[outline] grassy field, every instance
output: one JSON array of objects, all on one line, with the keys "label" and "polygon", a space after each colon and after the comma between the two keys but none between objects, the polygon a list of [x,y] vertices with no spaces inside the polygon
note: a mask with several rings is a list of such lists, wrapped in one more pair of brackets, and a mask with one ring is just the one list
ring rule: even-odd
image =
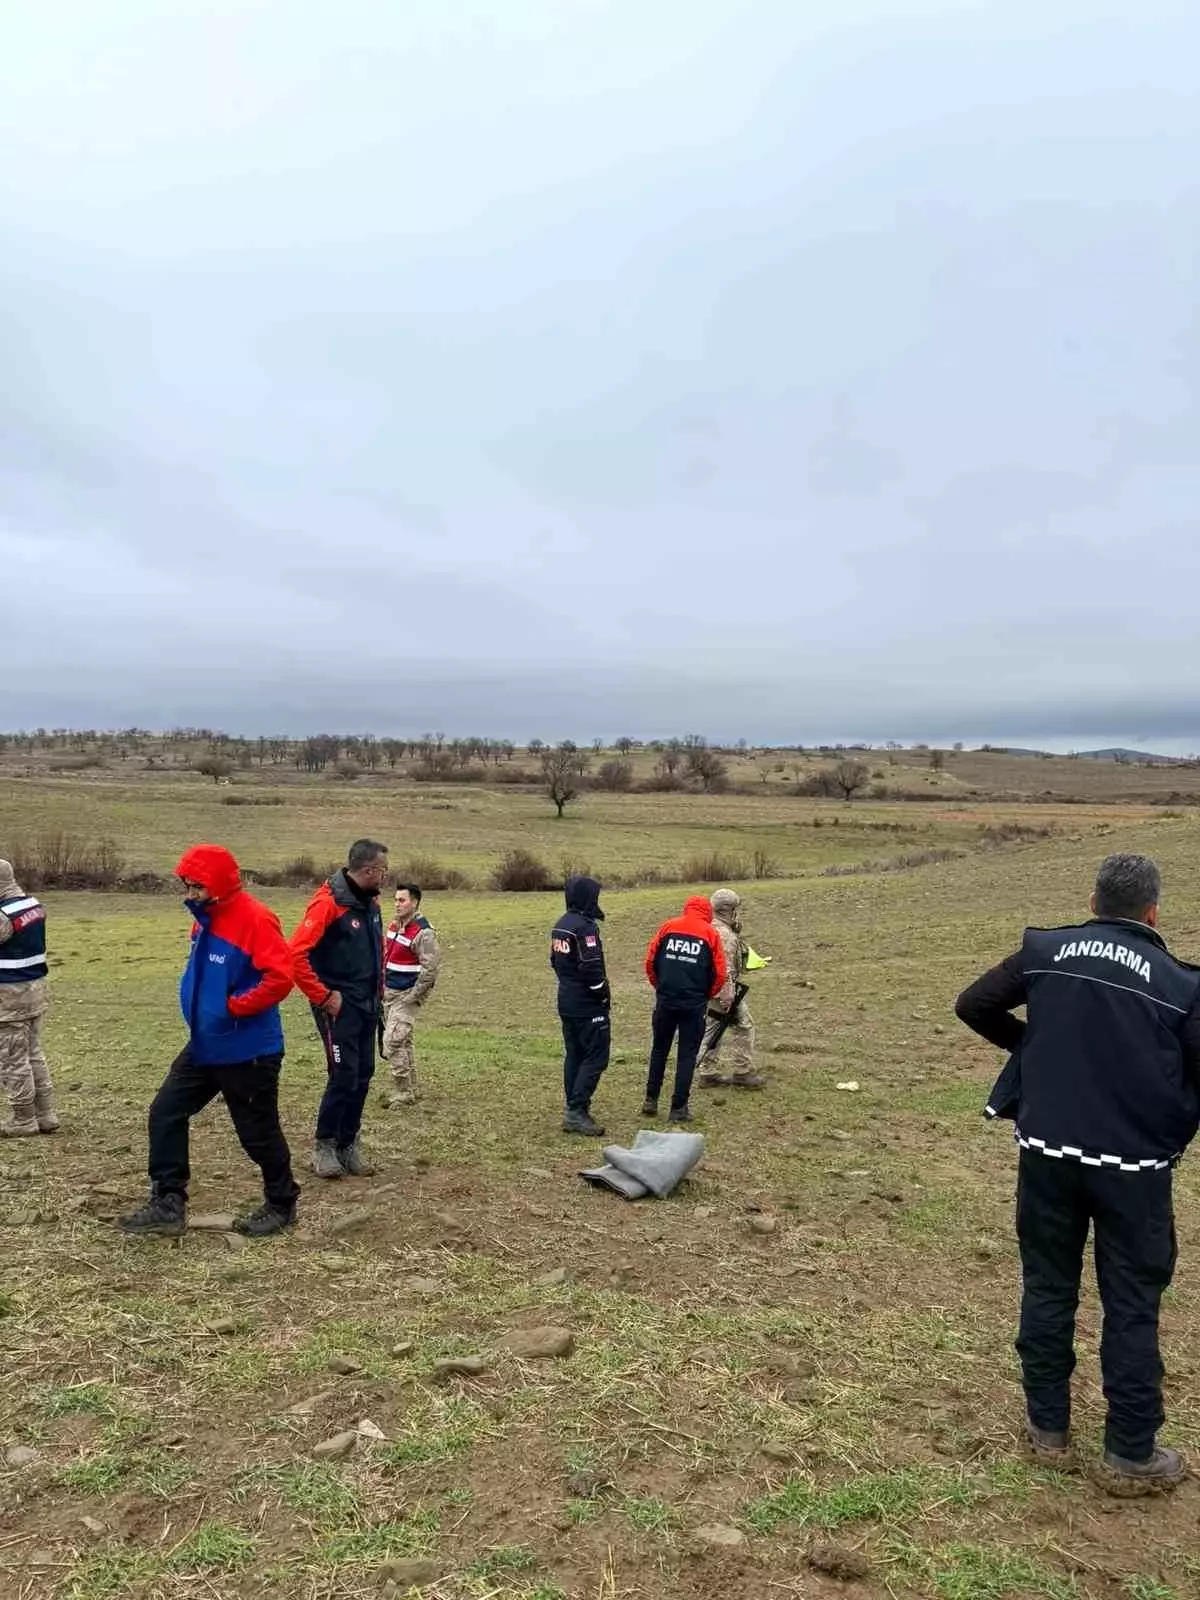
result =
[{"label": "grassy field", "polygon": [[[1130,805],[1022,808],[1052,836],[986,849],[980,831],[1010,814],[995,808],[832,806],[780,797],[593,796],[560,827],[535,798],[489,791],[387,795],[302,783],[282,807],[223,807],[215,787],[48,781],[0,788],[0,831],[59,823],[118,836],[131,859],[163,872],[190,840],[215,837],[264,866],[305,849],[332,856],[358,831],[485,873],[510,842],[614,872],[717,847],[748,859],[760,848],[795,877],[744,885],[752,942],[776,958],[753,992],[766,1094],[698,1097],[709,1149],[691,1181],[672,1199],[633,1206],[587,1188],[575,1174],[599,1149],[559,1134],[559,1053],[545,938],[558,897],[449,894],[429,898],[447,961],[419,1041],[425,1100],[414,1112],[386,1113],[371,1099],[365,1131],[380,1177],[304,1190],[301,1225],[285,1239],[235,1249],[219,1231],[170,1241],[121,1241],[111,1219],[144,1193],[144,1109],[181,1037],[174,992],[188,921],[172,898],[51,895],[54,1000],[49,1036],[65,1128],[57,1138],[0,1145],[0,1447],[31,1446],[32,1464],[0,1468],[0,1594],[6,1599],[343,1600],[422,1573],[435,1600],[767,1600],[770,1596],[1181,1600],[1200,1591],[1195,1481],[1161,1504],[1108,1501],[1086,1479],[1031,1469],[1017,1454],[1021,1406],[1011,1345],[1017,1296],[1011,1140],[978,1115],[998,1058],[953,1021],[952,997],[976,971],[1014,946],[1023,923],[1078,916],[1098,859],[1111,848],[1149,848],[1165,867],[1164,927],[1182,954],[1200,957],[1196,821]],[[595,1108],[620,1142],[637,1130],[650,1005],[639,965],[646,938],[687,889],[631,889],[607,896],[616,1053]],[[1180,1271],[1164,1312],[1170,1442],[1200,1452],[1200,1192],[1189,1164],[1179,1174]],[[255,1180],[218,1108],[194,1126],[192,1212],[227,1211],[255,1198]],[[288,1002],[284,1118],[297,1157],[305,1156],[324,1069],[304,1008]],[[1076,1418],[1088,1451],[1099,1448],[1098,1305],[1089,1288],[1082,1311]],[[566,1360],[522,1362],[503,1345],[512,1329],[550,1324],[571,1330],[576,1348]],[[313,1459],[316,1444],[369,1418],[381,1434],[338,1462]],[[957,853],[913,870],[824,874],[929,848]],[[481,1376],[436,1382],[434,1362],[466,1353],[486,1359]],[[737,1529],[739,1543],[712,1546],[697,1531],[715,1523]],[[288,925],[303,896],[266,891]]]}]

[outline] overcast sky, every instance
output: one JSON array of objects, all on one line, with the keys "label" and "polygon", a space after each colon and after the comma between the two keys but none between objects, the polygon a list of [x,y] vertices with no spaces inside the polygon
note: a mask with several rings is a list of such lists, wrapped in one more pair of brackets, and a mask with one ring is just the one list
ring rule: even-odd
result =
[{"label": "overcast sky", "polygon": [[0,725],[202,723],[242,732],[348,729],[586,738],[690,731],[755,740],[929,738],[1200,747],[1195,648],[1200,569],[1200,10],[1183,0],[452,0],[21,0],[5,9],[0,65],[0,583],[7,667],[0,676]]}]

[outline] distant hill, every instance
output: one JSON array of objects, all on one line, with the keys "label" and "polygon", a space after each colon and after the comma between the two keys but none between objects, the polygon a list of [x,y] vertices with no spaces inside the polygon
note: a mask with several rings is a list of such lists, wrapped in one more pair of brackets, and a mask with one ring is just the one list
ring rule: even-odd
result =
[{"label": "distant hill", "polygon": [[[1124,747],[1109,747],[1099,749],[1074,752],[1076,759],[1099,761],[1139,763],[1148,762],[1165,766],[1187,764],[1187,758],[1171,756]],[[1018,756],[1049,758],[1053,753],[1037,749],[1017,747],[1001,747],[992,745],[987,748],[997,753]]]},{"label": "distant hill", "polygon": [[1112,761],[1151,762],[1163,765],[1185,764],[1186,758],[1175,757],[1123,747],[1111,747],[1102,749],[1078,752],[1078,758],[1099,761]]}]

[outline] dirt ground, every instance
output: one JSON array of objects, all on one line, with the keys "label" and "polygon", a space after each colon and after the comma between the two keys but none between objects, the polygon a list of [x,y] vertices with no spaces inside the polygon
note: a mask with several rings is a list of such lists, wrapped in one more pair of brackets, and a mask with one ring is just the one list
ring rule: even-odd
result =
[{"label": "dirt ground", "polygon": [[[372,1096],[365,1129],[379,1176],[324,1186],[302,1172],[301,1223],[284,1239],[244,1244],[219,1227],[174,1241],[123,1241],[112,1219],[144,1195],[145,1107],[182,1036],[173,997],[188,921],[173,899],[51,895],[54,1009],[48,1035],[65,1127],[57,1137],[0,1144],[0,1452],[17,1448],[19,1464],[0,1464],[0,1595],[12,1600],[332,1598],[421,1589],[438,1600],[588,1600],[800,1596],[1171,1600],[1200,1592],[1197,1480],[1160,1502],[1111,1501],[1085,1475],[1036,1470],[1019,1456],[1020,1398],[1011,1346],[1017,1297],[1011,1140],[979,1115],[999,1058],[954,1022],[953,995],[980,969],[1016,946],[1022,925],[1079,916],[1097,860],[1111,848],[1151,848],[1165,868],[1165,930],[1183,955],[1200,955],[1196,826],[1189,817],[1080,819],[1074,807],[1054,837],[896,872],[747,885],[751,941],[775,958],[753,993],[765,1093],[697,1092],[706,1157],[676,1196],[630,1205],[578,1179],[600,1148],[558,1132],[558,1045],[545,947],[554,897],[431,896],[447,969],[418,1038],[425,1097],[416,1110],[386,1113]],[[608,896],[616,1053],[595,1107],[618,1143],[638,1128],[650,998],[638,969],[646,938],[682,893],[658,888]],[[1180,1269],[1164,1314],[1169,1443],[1200,1449],[1200,1209],[1191,1165],[1178,1174]],[[217,1106],[194,1126],[192,1214],[230,1212],[256,1200],[254,1177]],[[289,1001],[284,1120],[298,1165],[306,1159],[323,1066],[304,1008]],[[1099,1450],[1098,1308],[1090,1285],[1081,1312],[1075,1417],[1086,1461]],[[547,1326],[570,1333],[570,1355],[523,1360],[505,1346],[512,1330]],[[342,1459],[315,1459],[320,1443],[367,1424]],[[478,1374],[440,1376],[437,1362],[479,1356]],[[287,924],[299,914],[298,896],[269,893]]]}]

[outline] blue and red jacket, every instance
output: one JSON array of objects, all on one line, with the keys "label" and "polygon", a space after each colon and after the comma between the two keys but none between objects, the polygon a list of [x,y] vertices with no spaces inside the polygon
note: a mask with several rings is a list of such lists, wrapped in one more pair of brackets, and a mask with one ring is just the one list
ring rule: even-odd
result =
[{"label": "blue and red jacket", "polygon": [[276,915],[242,888],[237,861],[227,849],[212,845],[199,845],[185,852],[176,869],[178,877],[205,885],[213,899],[185,902],[194,917],[189,957],[180,985],[181,1008],[190,1033],[190,1052],[197,1065],[224,1066],[284,1053],[284,1040],[279,1006],[294,984],[291,954]]}]

